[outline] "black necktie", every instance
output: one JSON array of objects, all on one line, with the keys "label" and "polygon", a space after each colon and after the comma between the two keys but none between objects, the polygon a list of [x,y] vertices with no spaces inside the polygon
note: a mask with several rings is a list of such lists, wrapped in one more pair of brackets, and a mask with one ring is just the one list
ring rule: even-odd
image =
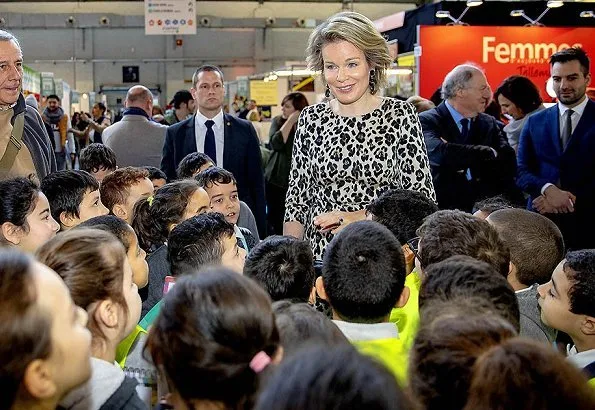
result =
[{"label": "black necktie", "polygon": [[467,142],[469,134],[469,119],[465,118],[464,118],[460,120],[460,122],[462,126],[461,134],[463,142]]},{"label": "black necktie", "polygon": [[205,125],[207,128],[204,145],[204,153],[212,159],[215,164],[217,163],[215,137],[214,132],[212,128],[215,123],[211,120],[206,120]]},{"label": "black necktie", "polygon": [[570,139],[572,132],[572,116],[574,112],[572,109],[568,109],[570,110],[567,110],[567,115],[564,129],[563,130],[561,143],[562,145],[562,150],[566,150],[565,149]]}]

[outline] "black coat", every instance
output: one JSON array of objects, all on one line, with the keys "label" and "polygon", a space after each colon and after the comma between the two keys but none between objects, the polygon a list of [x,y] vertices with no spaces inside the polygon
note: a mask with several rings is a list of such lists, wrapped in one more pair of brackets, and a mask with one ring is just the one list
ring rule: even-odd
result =
[{"label": "black coat", "polygon": [[[509,146],[506,136],[494,117],[481,113],[472,120],[468,138],[464,142],[458,127],[444,102],[437,107],[419,115],[430,162],[433,181],[436,192],[438,204],[441,209],[458,209],[469,212],[476,201],[500,194],[510,197],[516,198],[518,191],[515,186],[516,160],[514,149]],[[498,153],[496,158],[492,148]]]},{"label": "black coat", "polygon": [[[224,113],[224,140],[223,167],[234,175],[237,182],[239,198],[248,204],[255,217],[260,236],[266,235],[266,210],[264,180],[259,140],[254,128],[249,121],[239,119]],[[161,168],[170,180],[176,179],[176,169],[178,165],[185,156],[197,151],[195,132],[195,116],[168,127],[162,154]]]}]

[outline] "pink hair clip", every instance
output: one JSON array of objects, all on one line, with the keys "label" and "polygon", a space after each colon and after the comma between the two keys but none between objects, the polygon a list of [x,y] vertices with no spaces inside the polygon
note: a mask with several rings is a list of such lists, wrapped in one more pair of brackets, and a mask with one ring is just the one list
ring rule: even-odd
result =
[{"label": "pink hair clip", "polygon": [[250,362],[249,366],[255,373],[259,373],[265,369],[271,362],[271,359],[269,355],[263,351],[260,351],[254,356]]}]

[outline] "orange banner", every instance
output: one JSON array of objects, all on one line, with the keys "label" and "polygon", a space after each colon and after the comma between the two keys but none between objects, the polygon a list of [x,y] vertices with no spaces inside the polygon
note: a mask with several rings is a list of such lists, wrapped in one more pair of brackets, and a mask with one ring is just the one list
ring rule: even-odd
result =
[{"label": "orange banner", "polygon": [[539,87],[545,102],[552,101],[546,91],[546,83],[550,76],[549,57],[557,51],[574,46],[581,46],[591,58],[591,76],[595,62],[595,30],[587,28],[506,27],[471,26],[420,26],[419,44],[423,47],[418,69],[420,74],[420,95],[428,99],[441,84],[446,74],[459,63],[474,62],[484,68],[491,87],[494,91],[504,79],[512,75],[522,75],[530,78]]}]

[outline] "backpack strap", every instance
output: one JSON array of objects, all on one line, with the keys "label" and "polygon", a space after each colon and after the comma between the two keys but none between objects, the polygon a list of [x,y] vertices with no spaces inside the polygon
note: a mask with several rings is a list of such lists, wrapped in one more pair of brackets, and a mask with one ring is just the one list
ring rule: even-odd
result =
[{"label": "backpack strap", "polygon": [[24,128],[24,117],[25,113],[24,111],[17,115],[15,119],[11,136],[5,152],[0,161],[0,177],[3,177],[7,175],[12,167],[17,156],[22,146],[22,140]]}]

